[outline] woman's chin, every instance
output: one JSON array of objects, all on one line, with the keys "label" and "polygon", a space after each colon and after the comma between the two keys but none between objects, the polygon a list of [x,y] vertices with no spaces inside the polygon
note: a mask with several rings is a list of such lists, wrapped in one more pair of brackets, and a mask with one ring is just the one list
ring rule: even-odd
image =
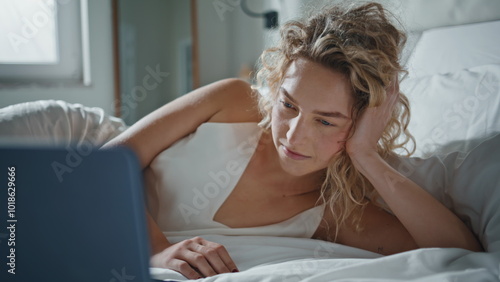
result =
[{"label": "woman's chin", "polygon": [[308,165],[304,162],[304,163],[299,162],[301,161],[297,161],[292,160],[284,159],[286,160],[280,159],[281,168],[288,174],[295,177],[300,177],[308,175],[317,171],[317,170],[313,169]]}]

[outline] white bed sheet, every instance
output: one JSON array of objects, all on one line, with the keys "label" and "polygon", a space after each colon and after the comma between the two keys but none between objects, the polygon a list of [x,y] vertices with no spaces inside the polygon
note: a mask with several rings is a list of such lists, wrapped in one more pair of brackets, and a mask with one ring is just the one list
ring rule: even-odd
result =
[{"label": "white bed sheet", "polygon": [[[438,248],[421,249],[384,257],[367,251],[327,242],[309,239],[249,236],[236,237],[217,235],[208,235],[203,237],[209,240],[223,244],[227,249],[240,269],[240,273],[228,273],[200,279],[198,281],[214,281],[218,282],[233,281],[344,281],[481,281],[499,281],[499,273],[500,253],[477,253],[455,248],[444,249]],[[151,268],[150,272],[154,278],[169,281],[188,281],[185,277],[172,270],[156,268]],[[180,236],[172,240],[181,240]]]}]

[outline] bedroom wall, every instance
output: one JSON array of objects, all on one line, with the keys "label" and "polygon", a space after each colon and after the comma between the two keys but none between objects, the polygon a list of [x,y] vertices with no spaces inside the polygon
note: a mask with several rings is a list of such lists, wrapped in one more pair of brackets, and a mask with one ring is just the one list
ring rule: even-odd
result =
[{"label": "bedroom wall", "polygon": [[[252,68],[268,41],[267,38],[272,37],[276,31],[270,30],[264,28],[264,20],[259,18],[252,18],[243,13],[241,9],[239,0],[198,0],[198,9],[199,46],[200,62],[200,81],[202,86],[218,80],[230,77],[236,77],[239,75],[241,68],[245,65]],[[261,12],[278,8],[278,1],[274,0],[252,0],[248,1],[248,6],[252,11]]]},{"label": "bedroom wall", "polygon": [[74,103],[80,103],[87,106],[95,106],[103,108],[107,113],[113,113],[113,95],[114,91],[113,78],[112,49],[111,10],[111,2],[108,0],[104,1],[88,1],[89,15],[90,58],[92,82],[91,86],[85,87],[81,86],[51,87],[31,86],[15,88],[6,88],[0,89],[0,107],[4,107],[13,104],[43,99],[58,99]]},{"label": "bedroom wall", "polygon": [[[200,68],[201,84],[204,85],[223,78],[237,76],[243,64],[253,67],[259,55],[266,46],[272,45],[278,36],[277,31],[263,29],[263,20],[249,17],[242,12],[240,5],[241,0],[199,0],[198,5],[200,48]],[[377,0],[400,18],[408,32],[417,33],[429,28],[500,19],[500,1],[494,0],[480,0],[476,1],[460,0],[445,0],[439,1],[417,0],[408,1],[392,0]],[[275,9],[279,11],[280,24],[290,19],[306,16],[310,10],[321,8],[325,3],[340,2],[357,2],[359,1],[331,0],[253,0],[247,1],[250,8],[255,11],[265,11],[269,9]],[[409,46],[417,42],[409,42]],[[417,40],[417,37],[409,40]]]},{"label": "bedroom wall", "polygon": [[[413,32],[417,32],[436,27],[447,26],[479,22],[496,20],[500,19],[500,1],[496,0],[477,0],[473,1],[465,0],[442,0],[438,1],[418,0],[405,1],[395,0],[372,0],[372,1],[381,3],[401,20],[408,31]],[[281,5],[281,9],[287,12],[290,17],[297,16],[304,16],[310,9],[318,9],[328,3],[344,3],[369,2],[364,0],[360,1],[352,0],[286,0],[286,5],[284,0],[279,0]]]}]

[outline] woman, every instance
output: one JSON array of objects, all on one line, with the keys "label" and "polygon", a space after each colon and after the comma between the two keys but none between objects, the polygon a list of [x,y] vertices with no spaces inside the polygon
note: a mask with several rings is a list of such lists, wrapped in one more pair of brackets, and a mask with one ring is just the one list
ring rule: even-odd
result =
[{"label": "woman", "polygon": [[[145,117],[104,146],[127,145],[137,153],[143,168],[162,161],[163,155],[175,149],[173,145],[207,123],[228,127],[238,123],[259,123],[262,129],[246,165],[232,188],[214,214],[212,224],[219,224],[227,229],[246,230],[253,228],[275,226],[283,222],[290,223],[300,215],[320,211],[320,220],[313,224],[313,232],[304,232],[308,236],[386,254],[390,254],[423,247],[457,247],[481,252],[481,246],[468,228],[450,211],[421,188],[389,166],[385,160],[396,148],[402,148],[412,137],[406,130],[409,119],[408,100],[399,91],[397,76],[404,71],[397,61],[406,37],[390,23],[381,5],[369,3],[358,7],[325,9],[305,22],[291,22],[282,27],[280,44],[261,55],[262,65],[257,77],[260,85],[268,88],[269,95],[258,95],[247,83],[233,79],[223,80],[198,89],[164,106]],[[164,212],[154,218],[147,214],[153,254],[151,261],[152,266],[174,269],[190,279],[238,270],[223,246],[198,237],[171,244],[164,234],[172,225],[163,223],[168,216]],[[199,212],[188,207],[178,216],[184,218],[185,226],[192,224],[191,216]],[[381,208],[375,199],[382,199],[390,213]],[[224,195],[215,193],[213,197]]]}]

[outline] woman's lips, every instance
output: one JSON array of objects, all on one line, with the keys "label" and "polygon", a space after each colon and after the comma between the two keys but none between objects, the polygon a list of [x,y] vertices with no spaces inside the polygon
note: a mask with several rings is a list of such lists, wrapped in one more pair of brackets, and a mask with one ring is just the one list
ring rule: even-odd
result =
[{"label": "woman's lips", "polygon": [[283,145],[282,147],[284,152],[286,156],[294,160],[303,160],[311,158],[309,156],[305,156],[298,153],[290,150],[285,146]]}]

